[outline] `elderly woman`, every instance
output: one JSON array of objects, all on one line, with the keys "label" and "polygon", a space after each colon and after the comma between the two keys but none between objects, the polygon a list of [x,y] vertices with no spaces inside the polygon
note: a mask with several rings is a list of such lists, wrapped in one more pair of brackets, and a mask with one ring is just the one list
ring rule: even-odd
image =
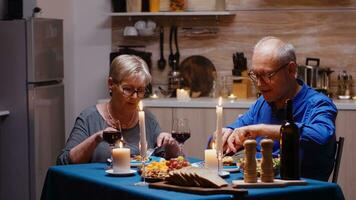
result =
[{"label": "elderly woman", "polygon": [[[105,162],[111,155],[111,149],[108,143],[103,140],[103,130],[115,130],[121,125],[123,139],[128,147],[131,149],[131,154],[139,154],[139,149],[138,145],[140,139],[138,117],[138,102],[145,96],[146,90],[146,86],[151,82],[151,76],[148,70],[147,64],[139,57],[131,55],[122,55],[115,58],[112,62],[108,79],[108,87],[111,98],[108,103],[100,104],[88,108],[81,113],[76,120],[74,127],[63,150],[56,160],[58,164],[84,163],[91,162]],[[152,113],[145,111],[146,129],[148,148],[152,148],[155,146],[164,147],[165,151],[166,157],[176,157],[179,148],[176,142],[169,133],[161,132],[160,127]]]}]

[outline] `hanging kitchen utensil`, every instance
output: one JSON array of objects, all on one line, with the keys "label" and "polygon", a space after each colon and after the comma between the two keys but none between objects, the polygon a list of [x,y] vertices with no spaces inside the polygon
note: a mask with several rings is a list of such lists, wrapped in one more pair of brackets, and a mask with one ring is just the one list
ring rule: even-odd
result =
[{"label": "hanging kitchen utensil", "polygon": [[170,27],[170,31],[169,42],[170,53],[168,59],[169,66],[173,69],[174,65],[173,67],[174,63],[173,65],[174,60],[173,47],[172,49],[173,37],[174,27],[172,27],[174,26]]},{"label": "hanging kitchen utensil", "polygon": [[178,28],[176,25],[174,28],[174,38],[175,42],[176,52],[174,55],[175,65],[175,70],[178,70],[180,61],[180,56],[178,44],[178,35],[177,37],[178,32]]},{"label": "hanging kitchen utensil", "polygon": [[163,71],[165,68],[166,64],[166,60],[164,58],[164,51],[163,47],[164,43],[164,29],[162,25],[160,28],[160,59],[159,59],[157,64],[159,69],[159,70]]}]

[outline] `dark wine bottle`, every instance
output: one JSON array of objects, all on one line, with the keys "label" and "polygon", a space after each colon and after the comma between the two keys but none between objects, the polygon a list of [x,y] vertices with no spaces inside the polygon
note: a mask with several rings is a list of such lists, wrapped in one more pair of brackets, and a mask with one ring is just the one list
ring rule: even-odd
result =
[{"label": "dark wine bottle", "polygon": [[299,154],[300,140],[299,129],[294,122],[293,115],[293,109],[292,100],[287,99],[286,104],[286,120],[285,124],[281,126],[280,133],[280,142],[281,160],[280,173],[281,179],[288,180],[300,180],[300,163]]}]

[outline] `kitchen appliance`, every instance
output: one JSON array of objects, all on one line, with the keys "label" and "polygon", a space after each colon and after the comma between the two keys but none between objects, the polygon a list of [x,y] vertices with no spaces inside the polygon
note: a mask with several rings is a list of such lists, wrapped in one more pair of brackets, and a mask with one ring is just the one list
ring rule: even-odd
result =
[{"label": "kitchen appliance", "polygon": [[253,96],[252,91],[252,84],[250,78],[248,77],[247,66],[247,59],[244,54],[243,52],[237,52],[233,54],[233,64],[234,66],[232,71],[233,79],[232,90],[231,92],[236,98],[241,99],[245,99],[250,97]]},{"label": "kitchen appliance", "polygon": [[340,99],[351,99],[352,95],[352,76],[345,71],[347,70],[343,70],[343,71],[339,73],[338,78],[338,84],[337,97]]},{"label": "kitchen appliance", "polygon": [[[330,75],[333,71],[329,69],[331,68],[320,67],[320,59],[318,58],[306,58],[306,64],[305,66],[301,65],[298,66],[298,78],[302,79],[308,85],[318,91],[323,93],[327,95],[330,95],[330,90],[329,92],[330,86]],[[311,62],[315,62],[314,64],[310,64]]]},{"label": "kitchen appliance", "polygon": [[7,21],[0,21],[0,58],[1,62],[0,75],[0,110],[10,110],[10,115],[0,122],[0,195],[1,200],[18,199],[40,199],[41,191],[48,167],[56,164],[56,158],[63,147],[65,138],[64,123],[64,86],[62,82],[63,76],[63,37],[62,20],[56,19],[33,18],[26,20],[22,19]]}]

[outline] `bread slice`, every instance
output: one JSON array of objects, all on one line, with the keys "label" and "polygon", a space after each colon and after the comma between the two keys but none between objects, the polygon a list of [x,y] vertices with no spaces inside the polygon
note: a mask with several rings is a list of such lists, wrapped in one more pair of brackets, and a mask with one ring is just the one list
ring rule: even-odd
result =
[{"label": "bread slice", "polygon": [[210,170],[202,168],[192,167],[187,167],[169,173],[169,175],[166,179],[166,181],[172,184],[184,186],[192,186],[201,187],[214,188],[218,188],[229,185],[229,184],[216,173]]}]

